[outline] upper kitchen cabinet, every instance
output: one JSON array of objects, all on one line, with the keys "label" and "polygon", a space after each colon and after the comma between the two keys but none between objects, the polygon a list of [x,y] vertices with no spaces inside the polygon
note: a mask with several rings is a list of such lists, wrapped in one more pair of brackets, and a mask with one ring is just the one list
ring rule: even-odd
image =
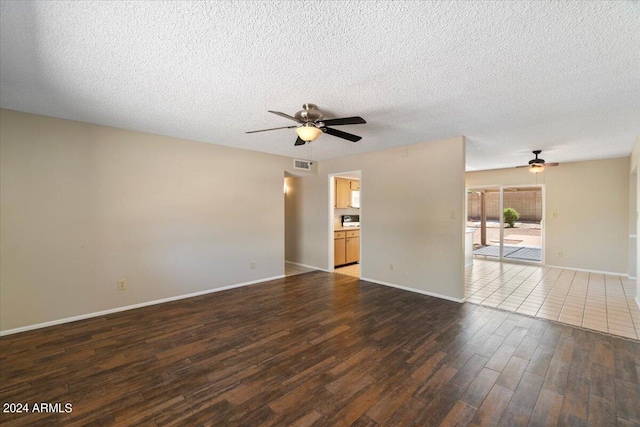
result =
[{"label": "upper kitchen cabinet", "polygon": [[351,189],[350,186],[350,180],[341,178],[336,178],[335,190],[336,194],[335,207],[338,209],[344,209],[349,208],[351,199],[350,194]]},{"label": "upper kitchen cabinet", "polygon": [[352,191],[359,191],[360,187],[360,182],[356,180],[352,180],[343,178],[335,178],[335,201],[334,206],[338,209],[346,209],[352,207]]}]

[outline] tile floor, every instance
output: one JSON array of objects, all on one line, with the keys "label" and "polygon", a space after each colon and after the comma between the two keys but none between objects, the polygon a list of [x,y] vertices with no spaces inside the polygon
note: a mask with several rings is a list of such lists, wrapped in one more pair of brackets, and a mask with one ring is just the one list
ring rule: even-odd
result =
[{"label": "tile floor", "polygon": [[334,273],[343,274],[359,278],[360,276],[360,265],[358,264],[354,264],[334,269]]},{"label": "tile floor", "polygon": [[466,269],[465,276],[467,301],[479,304],[508,310],[634,339],[640,339],[640,311],[635,301],[635,282],[624,277],[537,266],[505,263],[496,261],[475,259],[473,266]]}]

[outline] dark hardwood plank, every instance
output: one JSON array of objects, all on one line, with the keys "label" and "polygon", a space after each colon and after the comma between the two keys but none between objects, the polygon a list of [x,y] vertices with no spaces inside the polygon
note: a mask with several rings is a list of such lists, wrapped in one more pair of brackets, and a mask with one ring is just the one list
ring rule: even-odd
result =
[{"label": "dark hardwood plank", "polygon": [[485,366],[488,368],[498,372],[502,372],[514,353],[517,348],[503,344],[502,344],[487,363]]},{"label": "dark hardwood plank", "polygon": [[445,418],[440,424],[441,427],[461,426],[465,426],[469,424],[476,413],[477,409],[461,401],[457,401],[453,408],[449,412]]},{"label": "dark hardwood plank", "polygon": [[559,420],[560,425],[579,426],[586,426],[588,423],[590,379],[579,376],[570,376],[567,382],[564,398]]},{"label": "dark hardwood plank", "polygon": [[529,360],[533,357],[538,346],[540,339],[538,338],[526,335],[522,340],[514,353],[514,357],[515,356],[522,359]]},{"label": "dark hardwood plank", "polygon": [[513,391],[515,391],[525,371],[528,364],[526,360],[513,356],[502,371],[496,383],[497,384],[502,386]]},{"label": "dark hardwood plank", "polygon": [[530,414],[526,414],[510,407],[508,407],[503,416],[500,422],[499,427],[524,427],[528,426]]},{"label": "dark hardwood plank", "polygon": [[543,427],[557,425],[563,400],[562,396],[552,391],[546,389],[542,389],[539,394],[536,403],[533,413],[531,414],[529,426],[533,427],[538,426]]},{"label": "dark hardwood plank", "polygon": [[495,384],[476,413],[472,421],[471,425],[478,426],[489,426],[498,425],[506,409],[513,394],[513,392],[505,388]]},{"label": "dark hardwood plank", "polygon": [[549,365],[543,385],[543,388],[554,392],[559,395],[563,396],[569,370],[569,363],[561,361],[557,359],[552,359]]},{"label": "dark hardwood plank", "polygon": [[592,427],[607,426],[612,426],[616,424],[616,412],[615,403],[611,400],[597,396],[591,394],[589,405],[588,426]]},{"label": "dark hardwood plank", "polygon": [[[537,397],[542,387],[544,379],[539,376],[526,371],[520,381],[510,402],[509,407],[519,411],[528,415],[532,413],[535,406]],[[536,395],[536,399],[532,398]]]},{"label": "dark hardwood plank", "polygon": [[553,350],[548,347],[539,346],[535,351],[527,367],[526,371],[533,373],[542,377],[546,377],[547,370],[552,359],[553,354]]},{"label": "dark hardwood plank", "polygon": [[616,413],[619,417],[633,422],[640,423],[640,384],[630,382],[620,379],[615,378],[615,391]]},{"label": "dark hardwood plank", "polygon": [[485,367],[476,377],[466,389],[460,400],[461,401],[475,408],[479,408],[485,398],[492,388],[498,377],[499,373]]},{"label": "dark hardwood plank", "polygon": [[312,272],[265,283],[13,335],[0,338],[0,402],[72,402],[71,414],[0,414],[0,424],[10,426],[72,426],[131,425],[154,426],[210,425],[303,426],[340,425],[366,426],[389,425],[640,425],[640,343],[472,304],[459,304],[361,281],[349,276]]}]

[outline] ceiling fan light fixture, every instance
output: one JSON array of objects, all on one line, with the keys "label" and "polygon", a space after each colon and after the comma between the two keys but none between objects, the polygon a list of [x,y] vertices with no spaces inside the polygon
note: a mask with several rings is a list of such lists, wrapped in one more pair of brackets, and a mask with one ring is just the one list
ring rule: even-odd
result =
[{"label": "ceiling fan light fixture", "polygon": [[532,164],[529,169],[530,172],[535,174],[543,172],[545,168],[544,165],[540,165]]},{"label": "ceiling fan light fixture", "polygon": [[301,139],[306,142],[311,142],[316,140],[323,132],[312,124],[310,123],[305,123],[305,124],[296,128],[296,132]]}]

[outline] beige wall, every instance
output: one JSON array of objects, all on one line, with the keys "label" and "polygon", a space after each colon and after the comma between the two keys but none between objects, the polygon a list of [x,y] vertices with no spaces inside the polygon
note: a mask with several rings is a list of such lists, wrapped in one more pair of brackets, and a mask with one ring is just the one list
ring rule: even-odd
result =
[{"label": "beige wall", "polygon": [[[329,191],[330,175],[361,170],[361,277],[418,291],[456,299],[463,299],[464,253],[464,209],[465,199],[464,186],[465,146],[463,136],[400,148],[364,154],[320,163],[317,176],[292,179],[292,204],[296,206],[295,228],[292,232],[286,246],[296,249],[286,253],[288,260],[325,269],[331,269],[329,248],[331,243],[330,224],[333,220],[333,210],[329,208],[330,195]],[[395,269],[388,269],[391,263]]]},{"label": "beige wall", "polygon": [[[545,241],[545,264],[549,265],[625,274],[628,272],[628,238],[629,158],[612,159],[583,162],[564,163],[557,167],[547,168],[544,173],[538,175],[529,173],[526,169],[506,169],[472,172],[466,174],[467,188],[489,185],[512,185],[545,184],[545,212],[546,218]],[[557,218],[552,217],[553,211],[557,212]],[[558,251],[562,251],[563,257],[558,256]]]},{"label": "beige wall", "polygon": [[[292,165],[289,158],[154,135],[2,110],[0,114],[1,190],[0,331],[176,296],[282,275],[284,260],[283,182],[284,170]],[[119,278],[128,280],[127,291],[116,290]],[[249,269],[250,260],[256,260],[256,269]]]}]

